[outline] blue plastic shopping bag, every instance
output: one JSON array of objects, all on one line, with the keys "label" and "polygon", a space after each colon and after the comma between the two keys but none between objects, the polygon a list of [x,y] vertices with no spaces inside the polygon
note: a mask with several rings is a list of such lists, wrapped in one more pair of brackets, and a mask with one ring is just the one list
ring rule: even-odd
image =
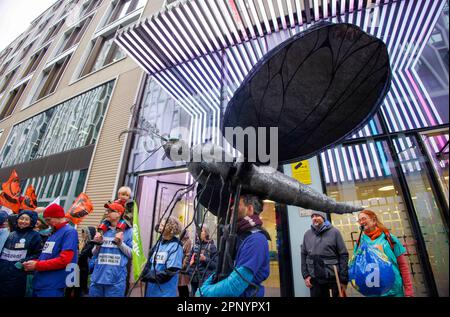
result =
[{"label": "blue plastic shopping bag", "polygon": [[382,296],[388,292],[394,286],[395,276],[393,265],[389,260],[385,253],[374,247],[363,242],[357,249],[349,264],[349,279],[353,287],[364,296]]}]

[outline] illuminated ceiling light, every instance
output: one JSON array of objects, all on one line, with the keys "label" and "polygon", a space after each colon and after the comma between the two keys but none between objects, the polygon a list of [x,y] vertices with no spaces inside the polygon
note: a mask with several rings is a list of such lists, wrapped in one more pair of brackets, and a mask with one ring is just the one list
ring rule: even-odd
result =
[{"label": "illuminated ceiling light", "polygon": [[293,9],[291,1],[288,1],[287,4],[288,14],[290,23],[290,27],[292,28],[295,27],[295,22],[294,18]]},{"label": "illuminated ceiling light", "polygon": [[296,12],[298,20],[298,23],[299,25],[303,25],[302,15],[302,11],[300,3],[300,0],[295,0]]},{"label": "illuminated ceiling light", "polygon": [[266,200],[268,199],[264,200],[263,199],[263,203],[266,203],[275,204],[275,202],[271,200]]},{"label": "illuminated ceiling light", "polygon": [[268,1],[269,9],[272,19],[272,23],[274,27],[275,32],[277,32],[279,31],[279,27],[278,24],[277,19],[274,8],[272,1],[273,0],[269,0],[271,1]]},{"label": "illuminated ceiling light", "polygon": [[258,0],[258,3],[261,14],[263,18],[266,29],[267,34],[271,34],[272,33],[271,28],[269,22],[268,16],[265,9],[263,2],[263,0]]},{"label": "illuminated ceiling light", "polygon": [[279,13],[283,28],[283,29],[287,29],[287,23],[285,19],[285,15],[282,2],[283,1],[279,0],[277,1],[278,5]]},{"label": "illuminated ceiling light", "polygon": [[254,18],[254,23],[258,31],[259,36],[263,37],[264,35],[264,33],[261,26],[261,22],[258,15],[256,8],[253,2],[251,1],[250,0],[249,5],[252,14],[253,20]]},{"label": "illuminated ceiling light", "polygon": [[388,185],[390,186],[385,186],[378,189],[378,191],[388,191],[393,190],[395,189],[393,185]]}]

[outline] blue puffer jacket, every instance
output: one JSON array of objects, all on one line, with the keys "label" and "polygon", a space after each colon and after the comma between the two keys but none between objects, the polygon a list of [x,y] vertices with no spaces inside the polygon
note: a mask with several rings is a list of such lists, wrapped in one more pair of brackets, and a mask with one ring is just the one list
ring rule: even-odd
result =
[{"label": "blue puffer jacket", "polygon": [[25,297],[27,277],[27,273],[21,268],[21,263],[32,259],[36,259],[39,257],[42,247],[40,234],[33,229],[37,221],[37,212],[26,210],[19,213],[18,219],[24,214],[28,215],[31,219],[31,223],[29,227],[22,229],[16,227],[15,231],[11,232],[6,241],[3,249],[0,255],[0,297]]}]

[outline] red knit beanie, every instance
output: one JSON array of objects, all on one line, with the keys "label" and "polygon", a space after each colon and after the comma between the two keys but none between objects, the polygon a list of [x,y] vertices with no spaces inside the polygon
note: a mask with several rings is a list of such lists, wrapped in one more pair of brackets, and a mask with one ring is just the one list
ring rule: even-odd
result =
[{"label": "red knit beanie", "polygon": [[63,218],[65,217],[65,213],[63,208],[57,204],[54,203],[46,207],[44,212],[43,215],[44,218]]}]

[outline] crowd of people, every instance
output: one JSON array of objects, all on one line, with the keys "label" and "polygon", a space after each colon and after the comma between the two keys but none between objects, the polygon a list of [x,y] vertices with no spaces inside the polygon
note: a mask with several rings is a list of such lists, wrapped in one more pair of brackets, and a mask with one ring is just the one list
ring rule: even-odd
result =
[{"label": "crowd of people", "polygon": [[[0,297],[22,297],[26,296],[41,297],[119,297],[128,296],[130,292],[130,268],[133,246],[132,218],[129,212],[131,189],[127,187],[120,187],[117,200],[105,204],[104,218],[98,227],[82,227],[80,242],[77,230],[65,218],[65,210],[55,202],[45,208],[39,207],[34,210],[20,210],[18,214],[9,214],[0,209]],[[270,275],[270,263],[268,242],[271,238],[264,228],[260,216],[264,206],[260,198],[252,195],[242,195],[237,206],[237,238],[234,253],[225,255],[225,260],[233,263],[231,272],[226,276],[217,276],[219,261],[218,247],[212,238],[211,229],[205,225],[197,228],[195,237],[191,237],[175,216],[168,216],[162,219],[155,230],[159,233],[159,237],[149,252],[147,261],[138,282],[143,282],[145,297],[240,297],[261,297],[265,295],[263,283]],[[305,233],[301,250],[301,273],[312,297],[343,297],[349,281],[348,267],[349,255],[341,233],[331,225],[324,213],[313,211],[311,229]],[[384,252],[394,268],[395,278],[394,286],[384,296],[414,296],[413,289],[404,248],[398,239],[387,230],[372,211],[364,210],[358,216],[362,232],[353,252],[362,244],[373,245]]]}]

